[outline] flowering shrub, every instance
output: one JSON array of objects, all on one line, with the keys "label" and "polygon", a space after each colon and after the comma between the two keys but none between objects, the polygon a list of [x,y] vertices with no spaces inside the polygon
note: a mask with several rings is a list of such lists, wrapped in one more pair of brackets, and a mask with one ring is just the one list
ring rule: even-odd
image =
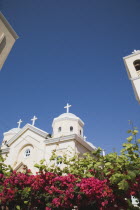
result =
[{"label": "flowering shrub", "polygon": [[95,178],[94,177],[90,178],[82,178],[69,174],[65,176],[59,176],[53,173],[47,172],[35,175],[29,175],[28,173],[24,174],[13,171],[9,177],[6,177],[0,174],[1,179],[0,198],[0,203],[2,207],[6,206],[11,210],[12,208],[23,209],[27,207],[30,209],[35,209],[33,208],[50,210],[53,209],[73,209],[75,205],[80,208],[80,207],[87,206],[91,204],[98,209],[102,209],[108,206],[109,201],[113,200],[113,194],[111,189],[106,185],[106,180],[102,181]]},{"label": "flowering shrub", "polygon": [[[58,209],[63,210],[67,209],[70,210],[74,209],[81,210],[114,210],[139,209],[131,204],[131,196],[134,196],[138,201],[138,205],[140,208],[140,150],[138,144],[140,143],[140,139],[136,140],[137,130],[130,130],[127,132],[132,134],[127,138],[127,142],[123,144],[123,148],[119,156],[117,153],[110,153],[105,156],[101,156],[101,149],[99,148],[91,154],[84,154],[82,159],[77,156],[71,158],[63,157],[61,161],[65,164],[63,169],[53,165],[49,167],[44,164],[43,160],[35,166],[40,170],[36,175],[32,175],[28,169],[25,173],[18,173],[12,170],[3,163],[3,159],[0,154],[0,206],[2,210],[27,209],[54,210]],[[51,157],[52,161],[55,158],[55,154]],[[133,139],[135,143],[132,143]]]}]

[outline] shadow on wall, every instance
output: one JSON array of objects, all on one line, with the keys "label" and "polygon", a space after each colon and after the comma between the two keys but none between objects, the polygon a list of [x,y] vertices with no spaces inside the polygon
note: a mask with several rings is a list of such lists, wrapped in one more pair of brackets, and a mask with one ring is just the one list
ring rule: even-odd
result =
[{"label": "shadow on wall", "polygon": [[6,45],[6,38],[5,36],[0,44],[0,54],[1,54]]}]

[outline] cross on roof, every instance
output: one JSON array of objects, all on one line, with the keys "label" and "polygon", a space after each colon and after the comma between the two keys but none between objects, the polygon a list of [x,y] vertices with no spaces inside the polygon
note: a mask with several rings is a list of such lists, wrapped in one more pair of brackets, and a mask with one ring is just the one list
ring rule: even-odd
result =
[{"label": "cross on roof", "polygon": [[67,103],[67,105],[63,108],[66,108],[66,113],[69,113],[69,108],[72,106]]},{"label": "cross on roof", "polygon": [[31,119],[32,123],[33,127],[35,123],[35,122],[38,118],[35,116]]},{"label": "cross on roof", "polygon": [[106,154],[105,155],[105,150],[103,148],[102,153],[102,155],[105,156]]},{"label": "cross on roof", "polygon": [[18,128],[20,128],[20,126],[23,121],[21,119],[16,123],[18,124]]},{"label": "cross on roof", "polygon": [[85,135],[84,137],[84,141],[86,141],[87,137]]}]

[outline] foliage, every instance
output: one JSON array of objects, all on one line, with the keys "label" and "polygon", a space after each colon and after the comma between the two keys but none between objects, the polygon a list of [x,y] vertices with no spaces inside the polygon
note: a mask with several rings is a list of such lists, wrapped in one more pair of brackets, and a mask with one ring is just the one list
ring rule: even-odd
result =
[{"label": "foliage", "polygon": [[5,174],[6,175],[11,174],[9,173],[13,170],[12,169],[11,167],[6,165],[5,163],[4,165],[5,158],[2,156],[1,151],[0,149],[0,174]]},{"label": "foliage", "polygon": [[[140,148],[139,150],[140,139],[136,139],[137,129],[132,129],[127,132],[131,135],[127,138],[127,142],[123,144],[123,148],[119,155],[116,153],[110,153],[105,156],[102,156],[102,150],[99,148],[90,154],[89,153],[83,154],[83,158],[76,155],[73,157],[68,157],[65,155],[61,160],[63,163],[63,167],[57,166],[53,164],[50,167],[44,164],[45,160],[43,160],[38,164],[34,165],[40,170],[36,175],[31,175],[29,170],[24,173],[20,173],[13,171],[7,173],[7,167],[2,163],[0,174],[0,204],[4,208],[15,209],[44,209],[48,210],[57,209],[72,209],[76,208],[80,210],[93,209],[107,210],[122,209],[137,209],[137,207],[132,206],[131,199],[132,194],[138,201],[140,207]],[[51,158],[52,164],[56,158],[55,150]]]},{"label": "foliage", "polygon": [[[140,207],[140,150],[139,146],[140,142],[140,139],[136,139],[136,135],[139,131],[135,128],[127,132],[131,135],[127,138],[127,142],[123,144],[123,148],[119,155],[116,153],[110,153],[105,156],[102,156],[102,149],[98,148],[97,150],[92,152],[92,154],[87,153],[83,154],[83,158],[81,158],[76,155],[71,158],[67,158],[67,156],[64,156],[62,162],[66,166],[62,168],[52,165],[52,167],[48,167],[42,164],[43,165],[39,167],[44,167],[46,171],[55,172],[60,175],[70,173],[81,177],[86,178],[94,177],[100,180],[107,180],[108,185],[112,190],[114,195],[115,203],[115,207],[122,208],[126,209],[126,206],[130,206],[131,210],[133,208],[131,202],[131,195],[135,196],[137,199]],[[55,158],[55,151],[52,156],[52,160],[56,159]]]}]

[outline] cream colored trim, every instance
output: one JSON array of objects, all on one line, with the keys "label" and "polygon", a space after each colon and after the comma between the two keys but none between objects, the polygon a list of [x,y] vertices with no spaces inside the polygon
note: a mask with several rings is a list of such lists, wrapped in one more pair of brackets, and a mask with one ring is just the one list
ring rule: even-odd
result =
[{"label": "cream colored trim", "polygon": [[0,11],[0,18],[9,31],[13,36],[15,39],[18,39],[19,37],[12,27],[8,22],[2,13]]},{"label": "cream colored trim", "polygon": [[9,153],[10,149],[11,148],[4,148],[6,149],[2,149],[2,154]]},{"label": "cream colored trim", "polygon": [[28,130],[30,130],[45,138],[47,138],[48,134],[48,133],[36,127],[29,124],[26,124],[17,134],[10,139],[7,143],[9,146],[18,138],[25,132]]},{"label": "cream colored trim", "polygon": [[95,146],[94,148],[89,145],[86,141],[84,141],[83,137],[79,136],[76,134],[71,134],[73,135],[69,135],[56,138],[49,138],[44,141],[45,144],[47,145],[52,144],[56,144],[58,142],[69,141],[74,140],[78,142],[80,143],[78,144],[80,144],[90,151],[95,150],[96,148]]}]

